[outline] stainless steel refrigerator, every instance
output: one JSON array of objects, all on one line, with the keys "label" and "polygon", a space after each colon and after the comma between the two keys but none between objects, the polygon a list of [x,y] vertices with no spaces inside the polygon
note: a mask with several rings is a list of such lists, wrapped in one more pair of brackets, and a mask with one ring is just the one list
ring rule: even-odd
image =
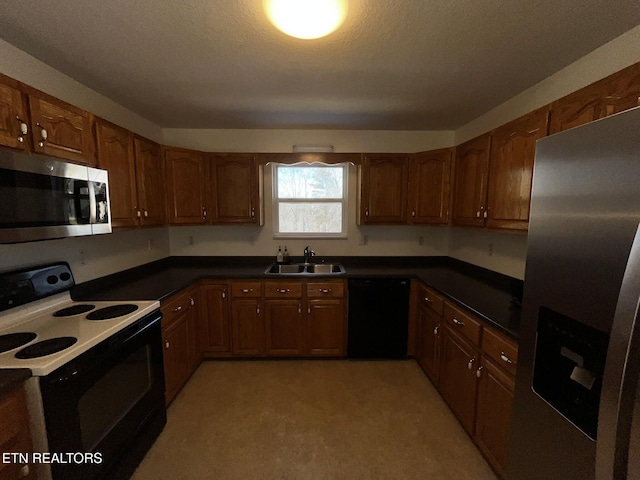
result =
[{"label": "stainless steel refrigerator", "polygon": [[640,479],[640,327],[637,316],[640,296],[640,107],[539,140],[536,149],[520,337],[519,354],[507,475],[509,480],[604,480]]}]

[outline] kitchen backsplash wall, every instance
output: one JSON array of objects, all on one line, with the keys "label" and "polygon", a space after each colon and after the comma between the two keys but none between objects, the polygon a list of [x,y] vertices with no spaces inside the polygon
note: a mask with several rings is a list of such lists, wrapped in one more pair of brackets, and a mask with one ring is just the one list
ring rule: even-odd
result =
[{"label": "kitchen backsplash wall", "polygon": [[167,257],[170,253],[168,229],[164,228],[120,232],[103,235],[80,237],[73,237],[55,240],[15,244],[0,244],[0,271],[4,271],[59,261],[65,261],[70,264],[76,283],[80,283]]}]

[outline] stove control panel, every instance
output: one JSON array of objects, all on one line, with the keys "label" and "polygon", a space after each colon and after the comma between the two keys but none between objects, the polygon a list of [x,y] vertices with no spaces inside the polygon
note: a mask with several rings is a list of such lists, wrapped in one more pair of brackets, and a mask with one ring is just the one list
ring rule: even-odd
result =
[{"label": "stove control panel", "polygon": [[36,268],[0,273],[0,312],[52,295],[69,290],[74,286],[74,280],[69,265],[63,262],[55,264]]}]

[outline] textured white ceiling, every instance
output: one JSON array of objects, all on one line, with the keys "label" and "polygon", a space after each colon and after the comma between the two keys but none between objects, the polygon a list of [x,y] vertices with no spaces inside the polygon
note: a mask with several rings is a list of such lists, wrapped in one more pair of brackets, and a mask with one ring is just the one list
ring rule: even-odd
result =
[{"label": "textured white ceiling", "polygon": [[0,0],[0,37],[64,73],[163,127],[188,128],[301,128],[415,130],[456,129],[640,23],[640,1],[631,0],[350,0],[348,17],[342,27],[331,36],[316,40],[297,40],[278,32],[267,20],[260,0],[65,0]]}]

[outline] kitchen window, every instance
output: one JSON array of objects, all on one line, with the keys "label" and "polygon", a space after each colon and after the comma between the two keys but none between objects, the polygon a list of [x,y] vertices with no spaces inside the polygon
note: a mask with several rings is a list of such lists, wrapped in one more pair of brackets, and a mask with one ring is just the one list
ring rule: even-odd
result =
[{"label": "kitchen window", "polygon": [[346,219],[348,164],[298,164],[291,165],[273,164],[273,186],[274,228],[275,236],[284,237],[346,238]]}]

